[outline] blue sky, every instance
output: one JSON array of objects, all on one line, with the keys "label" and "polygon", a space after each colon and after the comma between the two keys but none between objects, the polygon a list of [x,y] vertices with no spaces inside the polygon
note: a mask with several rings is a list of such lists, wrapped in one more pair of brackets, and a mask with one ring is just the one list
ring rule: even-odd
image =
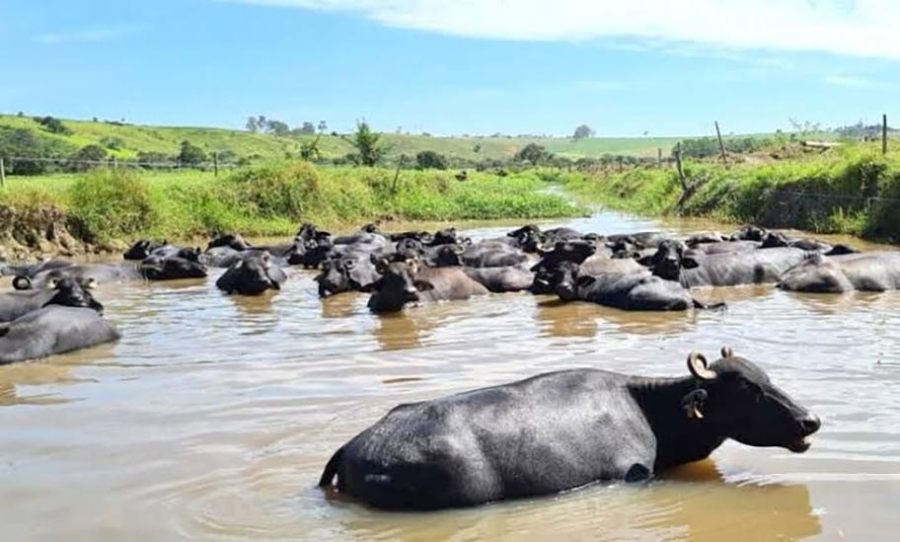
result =
[{"label": "blue sky", "polygon": [[147,0],[0,0],[0,51],[4,51],[0,84],[0,111],[50,114],[71,118],[109,118],[149,124],[242,127],[248,115],[261,114],[294,124],[325,119],[332,129],[348,130],[362,117],[379,130],[427,131],[436,134],[544,133],[568,136],[578,124],[587,123],[603,136],[711,134],[713,120],[719,120],[726,132],[746,133],[790,128],[789,118],[832,126],[859,121],[877,122],[883,112],[900,119],[900,41],[895,37],[900,18],[900,2],[881,0],[682,0],[675,9],[667,0]]}]

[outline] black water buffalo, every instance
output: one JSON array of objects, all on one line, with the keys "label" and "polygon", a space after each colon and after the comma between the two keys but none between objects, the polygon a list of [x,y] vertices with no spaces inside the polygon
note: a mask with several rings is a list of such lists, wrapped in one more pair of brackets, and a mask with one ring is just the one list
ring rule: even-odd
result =
[{"label": "black water buffalo", "polygon": [[842,293],[856,290],[863,291],[883,291],[900,289],[900,252],[870,252],[835,256],[826,256],[817,254],[787,271],[782,276],[778,286],[786,290],[816,293]]},{"label": "black water buffalo", "polygon": [[0,325],[0,365],[40,358],[73,351],[120,339],[120,333],[94,309],[51,305],[27,314],[11,322]]},{"label": "black water buffalo", "polygon": [[668,233],[655,231],[657,232],[640,232],[628,234],[612,234],[605,237],[606,243],[613,244],[621,242],[629,243],[638,249],[647,248],[654,248],[664,241],[671,241],[674,237]]},{"label": "black water buffalo", "polygon": [[482,285],[490,291],[496,293],[515,292],[529,290],[534,282],[534,273],[520,267],[498,267],[478,268],[464,267],[463,270],[466,275]]},{"label": "black water buffalo", "polygon": [[732,235],[732,240],[738,241],[739,240],[762,242],[769,232],[766,229],[756,225],[746,225]]},{"label": "black water buffalo", "polygon": [[794,248],[781,248],[759,249],[748,252],[713,254],[707,255],[694,251],[685,251],[683,244],[669,241],[661,244],[656,254],[646,262],[652,269],[654,274],[667,280],[677,281],[687,288],[707,286],[733,286],[751,284],[776,283],[784,272],[809,256],[807,252]]},{"label": "black water buffalo", "polygon": [[797,248],[808,251],[827,252],[834,248],[830,244],[813,239],[790,237],[780,232],[768,232],[764,237],[762,243],[762,248],[791,247]]},{"label": "black water buffalo", "polygon": [[152,252],[169,244],[165,241],[161,242],[147,239],[141,239],[133,244],[123,255],[124,259],[129,260],[142,260],[150,257]]},{"label": "black water buffalo", "polygon": [[318,292],[321,297],[326,297],[337,294],[351,291],[366,292],[371,291],[372,287],[381,277],[376,268],[375,262],[380,260],[379,256],[364,252],[352,252],[345,255],[332,258],[322,262],[321,271],[314,279],[318,284]]},{"label": "black water buffalo", "polygon": [[688,357],[689,376],[678,378],[644,378],[591,369],[551,372],[513,383],[397,407],[339,449],[328,462],[319,481],[320,487],[331,487],[337,477],[336,490],[377,508],[428,510],[476,505],[495,501],[551,494],[606,480],[642,481],[666,469],[706,458],[728,438],[751,446],[782,447],[799,454],[810,448],[807,438],[819,429],[821,421],[776,387],[759,367],[723,348],[722,358],[709,366],[701,354],[693,353]]},{"label": "black water buffalo", "polygon": [[228,269],[216,282],[216,286],[226,294],[253,295],[260,295],[269,290],[280,290],[281,286],[287,279],[285,272],[273,262],[270,254],[264,252],[259,255],[245,257],[231,265]]},{"label": "black water buffalo", "polygon": [[129,261],[111,264],[78,264],[60,268],[43,271],[32,277],[24,275],[19,275],[14,278],[13,285],[17,290],[26,290],[36,288],[41,288],[50,281],[68,277],[79,278],[85,280],[92,278],[101,284],[119,282],[143,280],[158,281],[197,278],[203,278],[207,276],[207,269],[202,263],[176,257],[166,258],[153,256],[141,262],[133,262]]},{"label": "black water buffalo", "polygon": [[535,272],[534,281],[530,291],[535,294],[551,294],[556,293],[561,280],[566,276],[566,271],[560,272],[560,267],[564,264],[567,269],[571,270],[573,265],[578,268],[581,275],[597,276],[606,274],[627,275],[638,273],[649,274],[646,269],[633,259],[625,259],[609,258],[601,256],[590,256],[579,265],[576,261],[564,260],[549,265],[543,262],[532,268]]},{"label": "black water buffalo", "polygon": [[382,277],[373,285],[373,291],[367,306],[374,312],[395,312],[400,310],[408,303],[467,299],[474,296],[490,293],[483,285],[475,281],[459,268],[419,268],[416,262],[395,262],[391,263],[380,259],[377,263],[377,270]]},{"label": "black water buffalo", "polygon": [[464,247],[464,251],[461,256],[462,264],[468,267],[503,267],[527,265],[537,261],[535,256],[515,247],[503,243],[485,241]]},{"label": "black water buffalo", "polygon": [[587,301],[610,307],[635,311],[681,311],[693,308],[705,309],[723,307],[719,305],[711,307],[694,299],[680,283],[660,278],[645,270],[641,272],[624,274],[608,273],[593,275],[584,273],[579,265],[569,262],[563,262],[556,271],[553,281],[556,285],[556,294],[564,301]]},{"label": "black water buffalo", "polygon": [[44,289],[0,294],[0,322],[9,322],[34,311],[50,305],[56,305],[87,308],[102,312],[104,307],[91,294],[89,290],[93,287],[93,279],[84,280],[65,277],[59,280],[53,281]]},{"label": "black water buffalo", "polygon": [[230,233],[221,235],[212,240],[208,243],[207,250],[222,247],[227,247],[237,251],[245,251],[254,248],[239,234]]}]

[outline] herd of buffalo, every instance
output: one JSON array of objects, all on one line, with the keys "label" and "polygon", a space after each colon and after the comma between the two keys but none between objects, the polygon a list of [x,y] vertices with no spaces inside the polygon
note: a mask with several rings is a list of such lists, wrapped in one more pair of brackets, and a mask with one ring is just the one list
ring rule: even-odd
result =
[{"label": "herd of buffalo", "polygon": [[[616,235],[587,234],[568,228],[545,229],[530,224],[499,238],[472,241],[451,228],[433,232],[382,233],[372,224],[349,236],[336,236],[305,223],[289,243],[254,247],[236,233],[213,239],[204,251],[141,239],[125,253],[125,262],[85,264],[53,259],[30,265],[2,267],[2,275],[13,276],[14,292],[0,294],[0,364],[35,359],[117,340],[120,332],[102,316],[103,306],[91,294],[95,284],[136,280],[205,279],[209,268],[225,268],[215,284],[224,294],[255,295],[283,288],[291,265],[319,271],[315,279],[322,298],[352,291],[369,292],[368,308],[375,312],[398,311],[411,304],[517,291],[555,295],[564,301],[587,301],[624,310],[669,311],[721,308],[696,299],[693,288],[772,283],[785,290],[820,293],[900,290],[900,252],[864,252],[749,225],[730,235],[714,232],[679,235],[656,232]],[[661,469],[705,458],[728,437],[753,446],[780,446],[799,453],[808,449],[807,437],[819,429],[820,421],[775,387],[758,367],[723,347],[720,360],[710,363],[696,352],[688,357],[689,375],[681,378],[647,379],[594,370],[564,371],[540,375],[523,381],[396,408],[334,453],[319,482],[374,506],[395,509],[437,509],[557,492],[602,480],[642,481]]]}]

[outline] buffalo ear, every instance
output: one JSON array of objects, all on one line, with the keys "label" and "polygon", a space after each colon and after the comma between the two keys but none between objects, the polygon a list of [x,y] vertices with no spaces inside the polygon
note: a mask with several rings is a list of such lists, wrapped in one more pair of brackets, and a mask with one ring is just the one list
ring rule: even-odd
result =
[{"label": "buffalo ear", "polygon": [[705,357],[701,354],[697,352],[693,352],[688,355],[687,363],[689,370],[693,376],[699,380],[708,381],[716,380],[716,372],[708,368],[708,363]]},{"label": "buffalo ear", "polygon": [[722,358],[730,358],[734,356],[733,349],[729,347],[724,346],[721,350],[721,354]]},{"label": "buffalo ear", "polygon": [[696,258],[692,256],[684,256],[681,260],[682,266],[686,269],[691,269],[699,267],[700,265]]},{"label": "buffalo ear", "polygon": [[578,277],[576,281],[576,285],[583,288],[588,287],[596,281],[595,277],[588,275],[583,275]]},{"label": "buffalo ear", "polygon": [[87,277],[89,278],[85,279],[82,287],[87,290],[93,290],[97,286],[97,282],[95,278],[93,277]]},{"label": "buffalo ear", "polygon": [[687,394],[682,400],[681,405],[690,419],[703,419],[704,415],[702,409],[708,397],[708,393],[704,390],[698,389]]},{"label": "buffalo ear", "polygon": [[430,282],[422,280],[415,280],[414,283],[418,291],[428,291],[434,289],[434,285]]}]

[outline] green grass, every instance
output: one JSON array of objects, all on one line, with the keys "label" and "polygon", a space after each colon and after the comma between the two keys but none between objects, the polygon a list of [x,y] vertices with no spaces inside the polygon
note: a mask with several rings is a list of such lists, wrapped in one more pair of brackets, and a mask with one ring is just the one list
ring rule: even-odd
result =
[{"label": "green grass", "polygon": [[[591,179],[581,176],[566,177],[561,181],[569,190],[581,198],[601,201],[618,208],[646,215],[675,214],[710,217],[733,222],[752,222],[771,227],[791,227],[822,233],[845,233],[872,238],[900,240],[900,149],[894,149],[886,156],[881,155],[878,144],[844,145],[826,152],[761,165],[741,164],[727,168],[711,163],[687,163],[685,169],[690,181],[700,183],[693,196],[679,207],[682,190],[676,174],[672,169],[641,168]],[[884,199],[867,199],[874,196]]]},{"label": "green grass", "polygon": [[536,171],[504,176],[474,173],[464,182],[457,181],[451,173],[431,171],[402,171],[395,185],[393,170],[372,168],[318,168],[304,162],[284,161],[246,168],[216,177],[210,172],[141,173],[128,170],[99,170],[88,174],[9,178],[6,188],[0,191],[0,208],[52,208],[68,213],[69,228],[77,238],[102,244],[121,243],[141,236],[183,240],[233,230],[254,236],[292,235],[300,222],[309,221],[331,228],[347,227],[378,219],[435,221],[551,218],[580,215],[584,210],[559,196],[544,192],[547,186]]},{"label": "green grass", "polygon": [[[238,157],[258,157],[263,160],[282,159],[289,155],[296,156],[302,144],[315,138],[311,135],[282,137],[216,128],[188,127],[161,127],[130,125],[121,126],[108,123],[63,119],[64,124],[74,132],[70,135],[51,134],[28,116],[0,115],[0,127],[23,128],[65,147],[69,153],[89,144],[100,144],[104,138],[118,138],[124,144],[121,149],[109,150],[109,154],[123,160],[134,159],[138,152],[157,152],[176,156],[182,140],[188,140],[209,152],[229,151]],[[508,159],[529,143],[541,144],[552,152],[568,158],[598,158],[605,154],[620,154],[642,156],[655,156],[659,147],[666,155],[679,138],[614,138],[596,137],[577,141],[567,138],[487,137],[436,137],[390,133],[383,133],[383,140],[389,147],[388,159],[393,161],[402,154],[412,157],[420,151],[431,150],[457,159],[474,161]],[[319,147],[325,158],[343,157],[354,150],[344,138],[327,135],[320,138]]]}]

